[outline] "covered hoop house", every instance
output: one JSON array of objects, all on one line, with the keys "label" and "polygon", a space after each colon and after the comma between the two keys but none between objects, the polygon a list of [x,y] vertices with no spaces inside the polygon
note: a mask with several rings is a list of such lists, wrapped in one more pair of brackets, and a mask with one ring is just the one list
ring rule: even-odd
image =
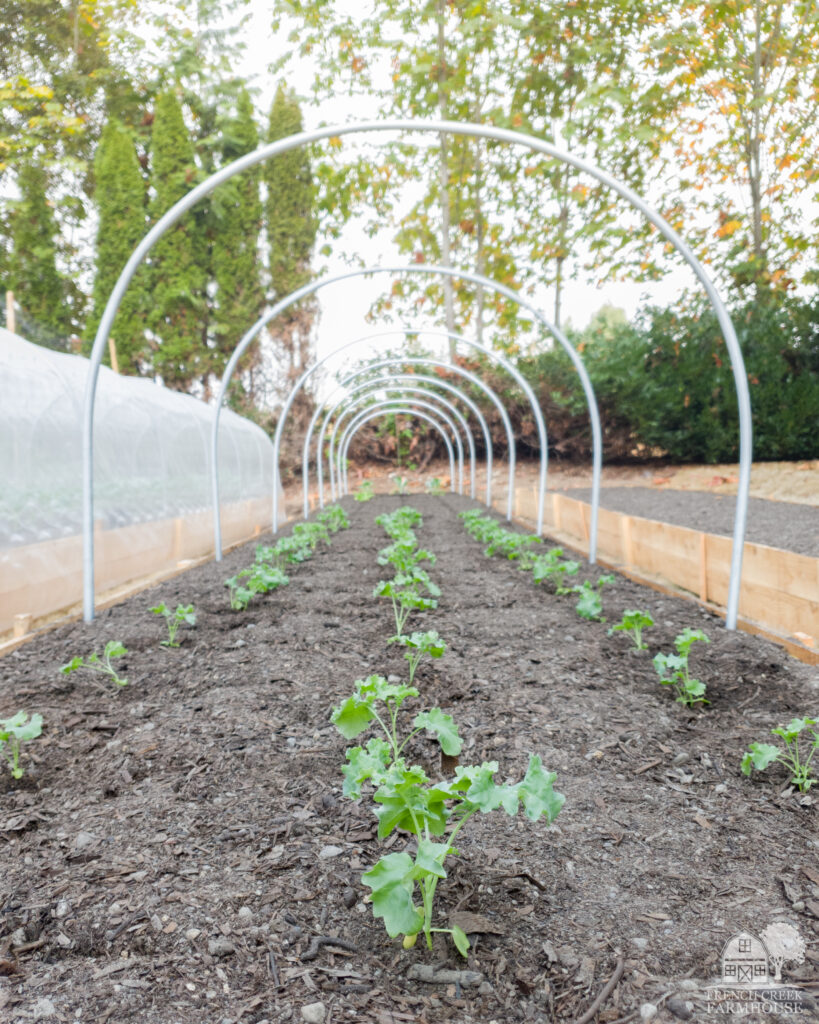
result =
[{"label": "covered hoop house", "polygon": [[[81,418],[88,366],[86,358],[50,351],[0,328],[0,634],[11,629],[16,614],[38,618],[76,605],[82,595],[81,493],[82,465]],[[212,551],[210,432],[214,409],[195,398],[166,389],[149,380],[120,375],[104,367],[100,371],[95,428],[95,527],[99,548],[95,586],[101,592],[136,579],[168,571]],[[219,469],[223,527],[228,544],[245,539],[271,526],[273,482],[272,443],[262,428],[226,409],[221,415]]]}]

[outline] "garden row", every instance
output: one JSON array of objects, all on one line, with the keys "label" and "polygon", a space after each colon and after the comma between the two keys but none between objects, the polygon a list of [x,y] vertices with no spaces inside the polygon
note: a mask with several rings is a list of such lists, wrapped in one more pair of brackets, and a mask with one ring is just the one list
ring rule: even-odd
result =
[{"label": "garden row", "polygon": [[[693,707],[669,701],[648,655],[573,609],[581,594],[559,595],[518,568],[521,559],[487,558],[456,518],[475,504],[456,495],[412,498],[424,521],[406,555],[434,552],[409,568],[417,587],[395,584],[405,576],[389,559],[375,517],[393,513],[407,499],[378,496],[368,504],[343,503],[351,523],[275,589],[257,593],[243,610],[229,608],[224,583],[255,564],[255,545],[177,577],[84,623],[57,628],[0,661],[0,714],[26,708],[43,714],[43,736],[24,747],[24,778],[0,777],[4,813],[0,823],[0,958],[16,971],[0,978],[0,1017],[22,1024],[51,1002],[58,1017],[160,1023],[299,1021],[308,1005],[333,1021],[431,1020],[456,1022],[578,1020],[623,960],[622,974],[606,1005],[610,1021],[638,1013],[642,1004],[667,1005],[684,978],[718,974],[718,955],[731,934],[787,919],[807,940],[806,962],[789,977],[809,979],[819,903],[814,792],[796,793],[780,770],[744,780],[738,754],[769,727],[816,706],[813,674],[764,640],[726,632],[709,612],[618,577],[601,591],[610,625],[631,609],[649,609],[654,623],[642,635],[656,652],[668,653],[686,626],[706,632],[711,643],[693,645],[691,659],[712,703]],[[557,774],[565,802],[553,822],[477,811],[457,833],[457,853],[439,858],[466,798],[478,804],[478,788],[452,789],[459,772],[502,764],[486,781],[488,793],[515,791],[519,810],[532,750]],[[397,711],[393,747],[388,703],[362,691],[360,703],[377,713],[354,741],[364,753],[344,756],[350,745],[332,721],[375,673],[390,687],[415,689]],[[425,773],[405,790],[429,817],[429,831],[360,771],[373,740],[389,749],[374,767],[395,786],[398,760]],[[99,674],[59,671],[77,652],[101,651],[112,638],[124,640],[129,652],[114,663],[130,685],[95,687]],[[195,607],[196,627],[180,626],[178,647],[161,646],[149,607]],[[372,592],[392,585],[431,606],[412,609],[398,630],[390,596]],[[446,829],[437,836],[431,792],[442,785]],[[388,886],[378,864],[404,853]],[[394,942],[383,931],[393,913],[405,915]],[[566,586],[597,575],[584,562]],[[392,807],[404,820],[379,836]],[[424,936],[407,956],[400,936]],[[438,633],[415,645],[390,638]],[[427,838],[436,857],[418,865]],[[467,935],[466,962],[453,941]],[[434,883],[429,915],[425,887]]]}]

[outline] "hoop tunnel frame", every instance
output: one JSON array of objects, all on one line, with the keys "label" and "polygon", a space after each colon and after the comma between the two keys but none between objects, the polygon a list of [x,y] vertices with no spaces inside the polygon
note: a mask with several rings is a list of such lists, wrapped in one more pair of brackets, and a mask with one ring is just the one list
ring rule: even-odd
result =
[{"label": "hoop tunnel frame", "polygon": [[[507,520],[511,519],[513,506],[515,467],[514,434],[507,411],[495,392],[478,376],[458,366],[426,356],[408,356],[380,360],[367,366],[367,371],[391,366],[422,365],[442,368],[463,377],[484,393],[496,407],[503,422],[507,437],[509,472],[507,503]],[[321,413],[337,390],[352,382],[359,374],[355,373],[341,381],[334,391],[317,405],[305,436],[302,459],[302,482],[304,519],[309,515],[308,490],[309,486],[309,453],[315,426]],[[319,434],[316,463],[319,507],[324,508],[323,455],[321,448],[329,419],[329,414],[324,418]],[[421,333],[410,330],[383,332],[354,340],[356,344],[396,334]],[[445,337],[451,336],[457,340],[468,340],[453,332],[426,331],[422,333]],[[486,504],[491,507],[492,480],[488,473]]]},{"label": "hoop tunnel frame", "polygon": [[[739,423],[739,473],[726,618],[726,628],[736,629],[752,457],[752,426],[750,397],[743,357],[730,316],[713,284],[691,249],[658,212],[642,200],[635,192],[600,168],[535,137],[493,126],[453,121],[415,121],[410,118],[329,126],[296,134],[266,145],[232,162],[211,175],[174,204],[149,231],[130,256],[111,293],[100,321],[90,356],[83,411],[82,440],[83,468],[83,611],[85,621],[94,621],[93,453],[94,404],[101,360],[116,313],[127,286],[152,246],[184,213],[221,184],[242,171],[276,155],[324,139],[359,133],[389,131],[451,134],[521,145],[587,173],[616,192],[647,218],[678,251],[702,285],[717,316],[731,361],[738,401]],[[277,502],[278,477],[274,482],[274,506]]]},{"label": "hoop tunnel frame", "polygon": [[[419,374],[403,374],[392,377],[372,378],[362,382],[340,399],[328,413],[328,417],[332,416],[338,409],[342,409],[331,435],[329,460],[331,472],[331,494],[335,500],[335,480],[333,476],[335,441],[339,424],[348,411],[344,403],[356,394],[364,393],[363,397],[368,397],[367,391],[397,391],[402,394],[413,392],[434,397],[440,401],[456,415],[466,435],[470,451],[470,497],[476,499],[475,447],[473,434],[467,420],[454,405],[444,399],[435,391],[428,388],[417,388],[413,386],[414,382],[441,386],[467,405],[479,420],[488,450],[488,463],[492,461],[491,440],[485,419],[476,405],[455,386],[428,376]],[[340,481],[342,474],[336,473]],[[318,440],[323,441],[321,434]]]}]

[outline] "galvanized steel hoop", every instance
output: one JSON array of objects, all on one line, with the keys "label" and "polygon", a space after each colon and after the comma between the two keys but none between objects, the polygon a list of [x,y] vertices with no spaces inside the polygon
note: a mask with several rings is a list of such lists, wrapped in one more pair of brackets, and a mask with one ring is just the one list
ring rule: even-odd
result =
[{"label": "galvanized steel hoop", "polygon": [[[702,285],[717,316],[731,361],[738,401],[740,434],[739,475],[726,621],[728,629],[736,628],[752,456],[752,428],[750,398],[743,358],[730,317],[712,282],[690,248],[660,214],[642,200],[635,192],[600,168],[535,137],[493,126],[452,121],[417,121],[401,119],[329,126],[280,139],[234,161],[214,173],[179,200],[151,229],[133,252],[112,291],[100,322],[90,356],[83,412],[83,605],[85,621],[94,619],[93,455],[93,429],[95,397],[100,365],[114,319],[127,286],[150,249],[167,230],[201,199],[235,175],[265,160],[295,148],[328,138],[360,133],[392,131],[453,134],[521,145],[572,166],[611,188],[647,218],[680,253]],[[278,478],[274,483],[274,505],[277,505]]]}]

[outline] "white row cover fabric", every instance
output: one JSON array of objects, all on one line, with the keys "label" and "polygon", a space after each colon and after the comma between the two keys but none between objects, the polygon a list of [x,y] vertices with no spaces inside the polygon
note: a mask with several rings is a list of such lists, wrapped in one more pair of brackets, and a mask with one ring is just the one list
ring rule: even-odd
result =
[{"label": "white row cover fabric", "polygon": [[[32,344],[6,330],[0,332],[0,549],[80,534],[82,466],[81,417],[89,362],[84,357],[55,352]],[[119,375],[104,367],[100,371],[95,428],[95,515],[105,529],[188,515],[210,509],[210,430],[215,409],[193,397],[172,391],[149,380]],[[272,441],[258,425],[227,410],[222,411],[219,465],[222,503],[273,496]]]}]

